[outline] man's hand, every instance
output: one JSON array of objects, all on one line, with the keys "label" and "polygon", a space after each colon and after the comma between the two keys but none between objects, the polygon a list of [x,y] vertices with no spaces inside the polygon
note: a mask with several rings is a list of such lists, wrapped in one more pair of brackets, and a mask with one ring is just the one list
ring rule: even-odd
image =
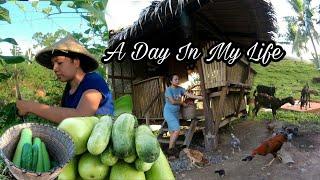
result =
[{"label": "man's hand", "polygon": [[21,100],[17,100],[16,102],[16,106],[18,110],[18,115],[23,116],[27,115],[30,111],[29,110],[30,107],[32,103],[32,102]]}]

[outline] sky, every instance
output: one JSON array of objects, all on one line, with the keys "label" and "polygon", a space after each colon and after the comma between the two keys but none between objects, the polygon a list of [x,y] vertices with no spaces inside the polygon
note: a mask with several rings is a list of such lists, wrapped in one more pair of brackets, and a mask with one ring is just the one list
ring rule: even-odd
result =
[{"label": "sky", "polygon": [[[64,29],[68,31],[83,32],[87,29],[86,22],[79,15],[71,14],[67,14],[55,15],[47,17],[39,10],[37,11],[31,7],[31,2],[20,2],[25,8],[25,12],[21,11],[16,4],[12,2],[8,2],[2,5],[9,10],[12,23],[10,24],[0,21],[0,38],[12,37],[17,41],[23,52],[30,48],[35,52],[40,49],[33,49],[33,44],[36,42],[32,40],[33,34],[37,32],[47,33],[50,32],[54,32],[59,29]],[[142,9],[150,5],[152,0],[109,0],[105,16],[109,29],[117,29],[131,25],[136,20],[137,20]],[[280,33],[285,33],[286,25],[283,17],[294,13],[293,11],[287,1],[288,0],[270,0],[273,5],[277,15],[278,24]],[[10,49],[12,45],[5,43],[0,43],[0,49],[3,55],[10,55]],[[49,2],[41,2],[39,5],[39,9],[43,8],[48,6]],[[287,54],[291,54],[291,46],[283,46],[287,52]],[[312,0],[312,5],[320,4],[320,0]],[[74,11],[65,6],[64,5],[65,11]],[[318,25],[318,31],[320,34],[320,25]],[[306,55],[305,58],[310,58],[310,55]],[[320,49],[319,45],[317,49]]]}]

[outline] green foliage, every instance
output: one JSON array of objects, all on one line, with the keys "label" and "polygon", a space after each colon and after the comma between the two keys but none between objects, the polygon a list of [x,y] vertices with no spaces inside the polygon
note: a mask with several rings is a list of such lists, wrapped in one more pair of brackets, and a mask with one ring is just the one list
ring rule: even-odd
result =
[{"label": "green foliage", "polygon": [[133,104],[131,95],[125,95],[123,96],[122,96],[116,99],[114,102],[115,115],[116,117],[123,113],[132,113],[133,108]]},{"label": "green foliage", "polygon": [[42,32],[38,32],[33,35],[32,38],[34,40],[37,42],[34,46],[34,48],[41,47],[46,47],[50,46],[56,42],[58,40],[66,36],[66,35],[70,33],[62,29],[60,29],[53,33],[49,33],[43,34]]},{"label": "green foliage", "polygon": [[2,39],[0,37],[0,42],[7,42],[14,45],[18,45],[16,41],[14,41],[16,40],[12,38],[8,38]]},{"label": "green foliage", "polygon": [[[36,63],[29,64],[25,62],[17,65],[17,69],[19,70],[20,76],[20,89],[23,99],[37,100],[37,101],[53,105],[59,105],[63,90],[64,84],[58,81],[52,71],[44,68]],[[11,77],[6,80],[3,80],[0,85],[0,99],[5,100],[5,103],[15,101],[16,97],[15,96],[15,83]],[[14,67],[8,65],[8,71],[13,72]],[[0,67],[0,73],[4,69]],[[45,96],[40,95],[44,92]]]},{"label": "green foliage", "polygon": [[52,9],[52,7],[48,7],[43,9],[42,8],[42,12],[48,15],[51,13]]},{"label": "green foliage", "polygon": [[287,32],[285,36],[288,41],[293,43],[292,51],[297,53],[297,54],[300,58],[303,53],[304,52],[308,52],[306,45],[310,40],[313,45],[313,51],[315,52],[317,60],[315,64],[316,64],[317,68],[320,68],[320,60],[318,56],[317,55],[317,51],[315,46],[315,42],[319,42],[319,35],[314,26],[316,22],[316,18],[313,18],[314,12],[314,8],[313,10],[310,6],[310,1],[312,0],[288,0],[289,3],[294,10],[295,12],[294,14],[289,16],[285,17],[285,19],[287,22]]},{"label": "green foliage", "polygon": [[16,64],[21,63],[25,61],[25,58],[22,56],[4,56],[0,55],[0,60],[2,60],[7,64]]},{"label": "green foliage", "polygon": [[1,157],[0,162],[0,169],[2,173],[0,175],[0,179],[3,180],[10,180],[9,176],[5,176],[9,173],[8,167],[4,172],[5,167],[6,167],[5,163]]},{"label": "green foliage", "polygon": [[253,65],[253,68],[258,72],[254,79],[254,87],[259,84],[268,85],[273,85],[277,88],[276,91],[276,97],[283,98],[292,95],[296,99],[300,99],[300,93],[304,85],[308,82],[310,89],[318,91],[319,95],[311,94],[311,100],[320,100],[320,84],[315,83],[311,82],[313,77],[320,77],[320,72],[315,70],[315,66],[313,64],[309,64],[302,62],[295,61],[289,60],[283,60],[276,63],[271,63],[268,67],[263,67],[259,65]]},{"label": "green foliage", "polygon": [[11,23],[11,20],[9,15],[9,11],[6,9],[0,6],[0,21],[8,21],[6,22]]}]

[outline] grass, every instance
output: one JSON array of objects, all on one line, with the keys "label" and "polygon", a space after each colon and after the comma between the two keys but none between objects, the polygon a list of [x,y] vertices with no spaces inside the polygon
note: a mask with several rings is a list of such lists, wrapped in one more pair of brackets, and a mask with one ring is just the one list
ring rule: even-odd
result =
[{"label": "grass", "polygon": [[[308,82],[310,89],[320,92],[320,83],[313,83],[312,80],[315,77],[320,77],[320,71],[317,71],[313,64],[307,64],[303,62],[294,61],[288,60],[283,60],[276,63],[271,63],[268,67],[263,67],[259,65],[253,65],[253,68],[258,72],[254,79],[254,89],[257,84],[270,85],[274,85],[276,88],[276,97],[283,98],[288,96],[292,96],[296,99],[300,99],[300,93],[304,85]],[[286,122],[291,124],[302,125],[308,125],[312,124],[313,130],[320,132],[320,121],[319,114],[278,110],[277,115],[278,120]],[[259,111],[258,115],[255,119],[260,120],[272,119],[272,113]],[[311,93],[311,100],[320,100],[320,93],[317,95]]]},{"label": "grass", "polygon": [[[276,88],[276,97],[283,98],[283,97],[292,96],[296,99],[300,99],[300,93],[304,85],[308,82],[310,89],[320,91],[320,83],[313,83],[312,80],[315,77],[320,77],[320,71],[317,71],[313,64],[308,64],[303,62],[288,60],[283,60],[279,62],[274,62],[267,66],[268,67],[263,67],[259,65],[254,64],[253,67],[257,72],[257,74],[254,79],[254,87],[259,84],[266,85],[274,85]],[[311,100],[320,100],[320,93],[317,95],[311,94]]]}]

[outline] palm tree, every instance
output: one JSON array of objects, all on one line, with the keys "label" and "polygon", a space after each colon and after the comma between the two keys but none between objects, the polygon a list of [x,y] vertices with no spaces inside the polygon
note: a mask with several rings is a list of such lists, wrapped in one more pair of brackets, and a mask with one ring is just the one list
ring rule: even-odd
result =
[{"label": "palm tree", "polygon": [[318,69],[320,69],[320,60],[318,56],[315,44],[315,40],[319,45],[319,36],[316,30],[315,31],[314,23],[315,19],[311,18],[313,17],[313,9],[311,9],[310,4],[311,0],[288,0],[289,4],[291,5],[295,12],[295,16],[289,16],[285,17],[286,22],[287,20],[288,26],[288,31],[286,35],[287,39],[288,40],[293,42],[293,46],[292,51],[296,52],[299,57],[301,57],[302,52],[308,50],[306,46],[307,42],[308,43],[310,39],[313,46],[315,63]]}]

